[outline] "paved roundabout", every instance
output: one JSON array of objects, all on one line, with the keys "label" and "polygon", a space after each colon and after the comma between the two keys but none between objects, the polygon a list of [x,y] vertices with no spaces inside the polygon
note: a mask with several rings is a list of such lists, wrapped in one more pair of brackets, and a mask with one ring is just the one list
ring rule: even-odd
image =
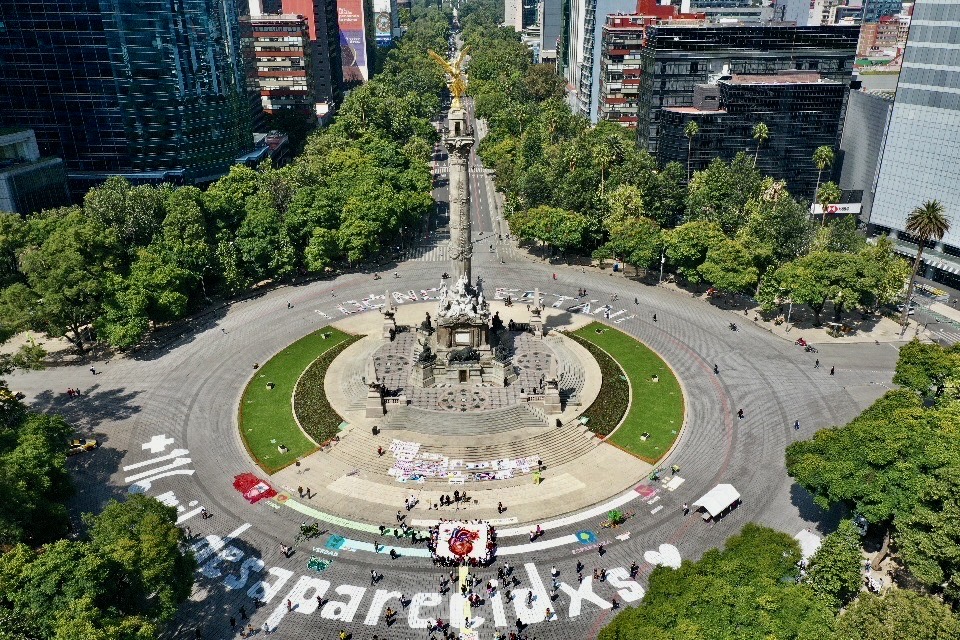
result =
[{"label": "paved roundabout", "polygon": [[[784,474],[783,449],[791,440],[809,437],[815,429],[847,421],[888,388],[897,351],[893,344],[821,345],[819,360],[837,368],[835,377],[813,366],[814,357],[747,321],[734,333],[727,328],[733,316],[679,291],[644,286],[600,272],[544,265],[515,258],[502,263],[490,255],[478,257],[475,268],[491,286],[528,290],[539,286],[548,305],[564,310],[581,287],[601,306],[617,295],[608,319],[593,306],[591,316],[640,339],[663,357],[683,383],[687,422],[674,449],[660,464],[680,466],[681,485],[652,494],[643,488],[647,468],[614,455],[598,458],[577,501],[550,497],[551,482],[506,489],[527,501],[499,528],[500,558],[488,569],[476,569],[484,602],[471,608],[460,595],[461,575],[442,588],[439,578],[450,570],[435,568],[423,547],[379,536],[378,524],[395,525],[396,499],[344,494],[341,499],[354,504],[356,516],[348,519],[325,507],[322,496],[299,498],[294,467],[269,478],[250,460],[237,432],[236,409],[255,362],[264,362],[287,345],[320,327],[348,317],[340,307],[386,288],[366,274],[278,289],[233,305],[195,325],[191,331],[145,355],[96,363],[96,376],[85,365],[14,374],[10,383],[40,409],[59,412],[105,443],[96,453],[71,459],[80,491],[72,506],[77,511],[98,511],[107,499],[138,490],[179,507],[182,526],[188,527],[200,565],[195,593],[182,610],[170,637],[185,637],[201,626],[204,639],[236,637],[229,617],[281,636],[335,638],[342,630],[357,638],[427,638],[437,617],[450,624],[450,631],[487,639],[514,630],[519,617],[529,637],[594,637],[618,605],[638,601],[652,566],[697,558],[753,520],[793,534],[831,521]],[[742,505],[713,526],[681,513],[680,504],[693,501],[718,483],[732,483],[742,495]],[[414,259],[401,265],[390,289],[406,292],[434,286],[442,264]],[[249,501],[234,486],[235,476],[256,473],[290,499]],[[302,522],[317,520],[325,534],[299,543],[288,558],[280,553],[279,544],[292,544]],[[636,515],[616,530],[599,529],[598,523],[613,504]],[[303,464],[337,479],[351,472],[319,455]],[[483,586],[505,562],[513,566],[511,580],[488,597]],[[493,495],[456,516],[489,518]],[[408,514],[409,521],[431,520],[426,500]],[[527,534],[535,521],[545,533],[532,543]],[[79,386],[83,397],[68,399],[62,390]],[[386,542],[400,550],[396,560],[387,555]],[[640,566],[634,581],[626,568],[635,562]],[[606,569],[606,580],[593,580],[595,569]],[[397,612],[389,625],[383,617],[388,607]],[[371,568],[384,577],[371,585]]]}]

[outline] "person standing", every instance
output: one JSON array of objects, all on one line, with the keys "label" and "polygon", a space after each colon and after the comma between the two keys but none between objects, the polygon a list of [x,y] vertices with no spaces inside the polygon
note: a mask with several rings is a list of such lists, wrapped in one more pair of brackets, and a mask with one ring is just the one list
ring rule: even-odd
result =
[{"label": "person standing", "polygon": [[800,430],[800,421],[798,420],[796,420],[794,425],[794,429],[798,431]]},{"label": "person standing", "polygon": [[833,366],[831,366],[830,373],[829,375],[832,376],[836,375],[835,374],[835,367]]}]

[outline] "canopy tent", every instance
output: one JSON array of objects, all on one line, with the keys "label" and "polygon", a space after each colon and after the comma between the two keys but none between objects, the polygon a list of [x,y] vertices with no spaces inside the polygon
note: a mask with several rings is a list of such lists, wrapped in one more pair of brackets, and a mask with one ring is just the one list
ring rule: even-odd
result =
[{"label": "canopy tent", "polygon": [[740,494],[731,484],[719,484],[698,500],[693,503],[694,510],[701,508],[712,517],[715,517],[740,500]]}]

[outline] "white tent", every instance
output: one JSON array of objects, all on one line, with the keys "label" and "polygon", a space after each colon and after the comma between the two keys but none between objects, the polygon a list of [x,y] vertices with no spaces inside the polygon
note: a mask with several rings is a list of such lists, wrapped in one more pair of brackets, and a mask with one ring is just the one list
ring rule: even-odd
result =
[{"label": "white tent", "polygon": [[698,500],[693,503],[693,509],[703,508],[709,516],[715,517],[740,500],[740,494],[731,484],[719,484]]}]

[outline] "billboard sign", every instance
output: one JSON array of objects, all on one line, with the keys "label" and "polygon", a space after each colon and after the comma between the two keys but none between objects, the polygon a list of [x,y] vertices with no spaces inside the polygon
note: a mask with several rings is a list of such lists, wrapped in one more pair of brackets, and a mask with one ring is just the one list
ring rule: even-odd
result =
[{"label": "billboard sign", "polygon": [[393,30],[391,6],[391,0],[374,0],[374,29],[377,46],[386,47],[392,45],[393,34]]},{"label": "billboard sign", "polygon": [[365,82],[369,77],[366,54],[366,42],[363,0],[338,0],[338,20],[342,60],[343,79],[346,84],[355,84]]},{"label": "billboard sign", "polygon": [[[828,204],[826,209],[827,215],[843,215],[852,214],[859,215],[863,206],[859,203],[852,203],[850,204]],[[812,213],[815,215],[819,215],[823,214],[823,207],[819,204],[814,204],[812,207]]]}]

